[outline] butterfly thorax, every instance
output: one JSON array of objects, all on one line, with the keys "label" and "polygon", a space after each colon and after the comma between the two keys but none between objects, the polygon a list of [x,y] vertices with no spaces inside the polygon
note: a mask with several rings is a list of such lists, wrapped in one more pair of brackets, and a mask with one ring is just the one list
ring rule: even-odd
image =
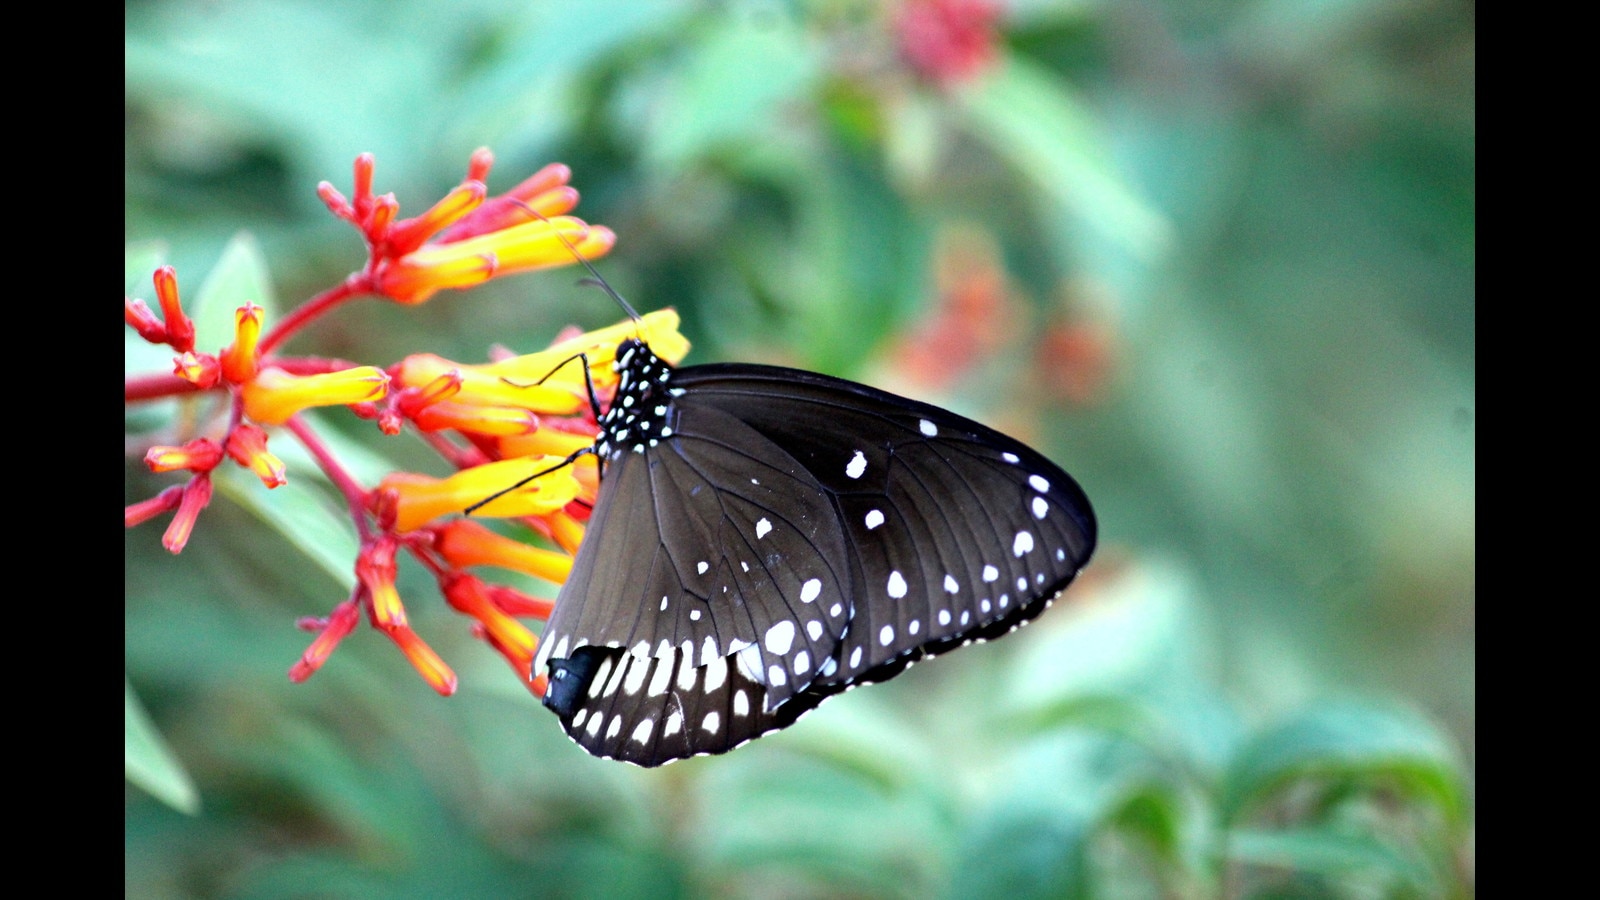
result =
[{"label": "butterfly thorax", "polygon": [[599,419],[601,434],[596,450],[602,459],[613,461],[626,452],[642,453],[673,433],[668,421],[670,395],[668,386],[673,370],[672,366],[659,358],[641,340],[629,339],[619,344],[614,369],[620,375],[610,408]]}]

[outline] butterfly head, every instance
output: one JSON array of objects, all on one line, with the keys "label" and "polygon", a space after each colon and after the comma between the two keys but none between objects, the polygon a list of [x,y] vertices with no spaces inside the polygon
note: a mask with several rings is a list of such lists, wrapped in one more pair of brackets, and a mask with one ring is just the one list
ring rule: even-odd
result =
[{"label": "butterfly head", "polygon": [[668,386],[673,369],[670,364],[656,356],[643,341],[630,337],[619,343],[614,364],[619,380],[610,408],[600,418],[602,437],[596,449],[604,459],[614,459],[624,452],[644,452],[672,434],[668,419],[671,399]]}]

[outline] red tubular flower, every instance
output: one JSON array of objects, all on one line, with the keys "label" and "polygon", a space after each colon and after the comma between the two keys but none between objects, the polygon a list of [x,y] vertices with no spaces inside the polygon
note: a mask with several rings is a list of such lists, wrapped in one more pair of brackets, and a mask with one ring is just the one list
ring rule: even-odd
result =
[{"label": "red tubular flower", "polygon": [[364,546],[359,552],[355,567],[356,575],[369,594],[371,615],[375,624],[381,627],[403,626],[407,624],[407,616],[396,587],[397,566],[395,557],[398,541],[392,536],[386,535]]},{"label": "red tubular flower", "polygon": [[125,526],[130,528],[149,520],[163,513],[176,509],[180,505],[184,490],[182,485],[174,485],[165,489],[152,498],[129,505],[125,509]]},{"label": "red tubular flower", "polygon": [[453,670],[411,629],[403,624],[379,628],[396,643],[415,669],[440,695],[449,696],[456,692],[457,678]]},{"label": "red tubular flower", "polygon": [[295,683],[303,682],[320,668],[342,639],[354,629],[359,620],[360,606],[354,599],[339,604],[325,621],[319,623],[319,633],[300,659],[289,669],[289,679]]},{"label": "red tubular flower", "polygon": [[143,300],[125,297],[125,321],[138,332],[144,340],[153,344],[167,343],[168,335],[165,325],[154,314]]},{"label": "red tubular flower", "polygon": [[198,354],[187,350],[175,359],[174,374],[193,385],[197,389],[206,390],[216,386],[222,379],[222,372],[220,363],[214,355],[204,353]]},{"label": "red tubular flower", "polygon": [[182,551],[191,535],[199,513],[208,505],[212,495],[212,484],[208,473],[196,474],[185,486],[175,515],[163,537],[163,544],[169,552],[176,554]]},{"label": "red tubular flower", "polygon": [[161,266],[154,272],[153,281],[158,300],[163,312],[167,342],[180,353],[187,353],[194,348],[195,326],[181,308],[175,272],[172,266]]},{"label": "red tubular flower", "polygon": [[537,638],[524,626],[509,615],[490,599],[486,585],[479,579],[466,573],[455,573],[442,580],[443,593],[451,606],[477,620],[482,626],[486,636],[496,648],[524,673],[528,672],[537,644]]},{"label": "red tubular flower", "polygon": [[286,467],[279,458],[267,450],[268,436],[262,428],[246,423],[235,427],[228,436],[226,452],[235,462],[253,472],[269,488],[276,488],[286,483]]},{"label": "red tubular flower", "polygon": [[157,473],[184,470],[200,473],[212,471],[221,460],[224,451],[210,438],[197,438],[180,447],[156,446],[147,451],[145,461],[150,470]]},{"label": "red tubular flower", "polygon": [[490,600],[506,614],[515,617],[529,617],[547,621],[553,611],[554,600],[530,596],[508,586],[489,584],[486,589]]}]

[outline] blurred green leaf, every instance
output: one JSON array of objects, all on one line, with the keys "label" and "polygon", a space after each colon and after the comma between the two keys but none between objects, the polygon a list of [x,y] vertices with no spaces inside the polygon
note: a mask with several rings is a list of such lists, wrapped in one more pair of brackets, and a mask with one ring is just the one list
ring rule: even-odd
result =
[{"label": "blurred green leaf", "polygon": [[277,320],[277,311],[267,263],[256,240],[247,233],[239,233],[231,239],[216,264],[209,271],[197,290],[183,290],[184,308],[196,325],[196,349],[214,354],[233,343],[236,330],[236,310],[250,302],[262,307],[265,328],[270,328]]},{"label": "blurred green leaf", "polygon": [[970,129],[1032,182],[1033,188],[1075,213],[1079,220],[1145,260],[1155,260],[1170,247],[1174,236],[1169,222],[1134,190],[1113,167],[1105,130],[1095,124],[1085,104],[1071,87],[1023,58],[1012,56],[973,93],[964,109],[970,118]]},{"label": "blurred green leaf", "polygon": [[804,32],[794,26],[785,15],[751,17],[734,15],[703,20],[698,29],[686,33],[685,64],[670,77],[662,108],[652,120],[650,140],[644,146],[646,162],[670,170],[688,165],[731,143],[763,141],[783,126],[783,117],[805,101],[805,91],[821,74],[819,55]]},{"label": "blurred green leaf", "polygon": [[[1378,896],[1441,896],[1440,882],[1421,860],[1372,834],[1325,828],[1302,828],[1279,831],[1246,830],[1232,833],[1228,839],[1228,855],[1232,860],[1289,872],[1358,877],[1357,882],[1367,889],[1360,893]],[[1346,890],[1356,887],[1346,881]]]},{"label": "blurred green leaf", "polygon": [[125,678],[125,770],[127,780],[143,789],[172,808],[189,815],[197,815],[200,810],[200,799],[192,779],[156,729],[131,687]]},{"label": "blurred green leaf", "polygon": [[1446,737],[1431,723],[1413,713],[1395,707],[1348,702],[1320,704],[1255,737],[1240,751],[1237,761],[1228,773],[1222,812],[1226,821],[1235,822],[1291,781],[1312,776],[1344,776],[1366,784],[1392,786],[1409,799],[1435,806],[1450,823],[1460,824],[1467,808],[1461,763]]},{"label": "blurred green leaf", "polygon": [[280,534],[344,589],[355,586],[353,568],[359,546],[349,518],[327,493],[306,483],[318,477],[308,471],[291,476],[286,484],[268,491],[258,478],[243,468],[226,464],[213,471],[213,480],[219,492],[256,516],[260,521]]}]

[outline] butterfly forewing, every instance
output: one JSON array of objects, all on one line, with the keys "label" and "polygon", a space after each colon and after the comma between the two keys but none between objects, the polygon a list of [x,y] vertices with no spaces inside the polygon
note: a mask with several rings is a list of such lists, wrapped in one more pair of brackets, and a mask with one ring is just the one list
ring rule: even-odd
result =
[{"label": "butterfly forewing", "polygon": [[759,366],[713,365],[670,370],[637,342],[625,342],[618,355],[622,379],[596,449],[604,465],[602,487],[582,546],[547,627],[535,671],[549,670],[552,685],[545,697],[571,737],[592,753],[649,766],[696,754],[718,753],[788,724],[835,692],[892,676],[918,658],[1007,632],[1041,612],[1086,562],[1095,544],[1095,523],[1088,501],[1068,474],[1014,439],[942,409],[815,373]]},{"label": "butterfly forewing", "polygon": [[919,655],[1002,633],[1038,614],[1083,566],[1094,546],[1095,524],[1086,497],[1066,473],[1020,442],[945,410],[856,384],[811,373],[755,366],[710,366],[680,369],[673,381],[699,404],[715,406],[779,442],[814,475],[833,498],[849,547],[853,608],[849,631],[838,652],[838,669],[812,688],[840,687],[890,676]]}]

